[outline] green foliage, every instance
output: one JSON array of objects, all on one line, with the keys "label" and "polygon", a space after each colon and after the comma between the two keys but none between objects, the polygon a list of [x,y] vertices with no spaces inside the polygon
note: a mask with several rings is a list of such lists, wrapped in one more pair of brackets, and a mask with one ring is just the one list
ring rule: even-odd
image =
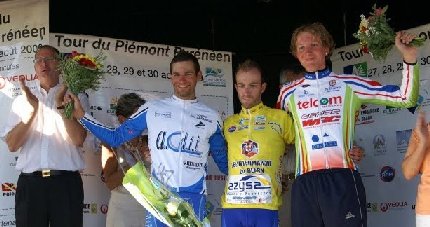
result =
[{"label": "green foliage", "polygon": [[[359,28],[357,32],[352,35],[360,41],[361,50],[366,53],[370,53],[374,59],[379,61],[384,60],[395,43],[395,38],[396,34],[393,30],[388,23],[390,19],[386,17],[386,13],[388,6],[381,8],[377,8],[375,4],[372,8],[373,10],[367,18],[363,15],[361,15],[361,20]],[[411,43],[411,45],[418,46],[422,46],[425,40],[417,37]]]},{"label": "green foliage", "polygon": [[[100,87],[101,81],[104,77],[105,72],[101,70],[102,66],[101,62],[105,60],[106,57],[101,53],[100,53],[94,58],[82,54],[73,56],[63,56],[59,64],[59,68],[62,74],[64,84],[70,89],[71,93],[76,95],[85,91],[89,89],[96,90]],[[72,115],[73,109],[73,102],[66,103],[64,114],[66,118],[70,119]],[[85,64],[90,63],[94,63],[94,67],[89,67]],[[86,62],[81,61],[82,59]]]}]

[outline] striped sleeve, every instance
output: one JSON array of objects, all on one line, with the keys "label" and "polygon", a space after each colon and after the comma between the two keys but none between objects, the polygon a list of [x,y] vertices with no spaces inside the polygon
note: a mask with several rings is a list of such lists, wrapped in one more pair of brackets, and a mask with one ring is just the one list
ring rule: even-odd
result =
[{"label": "striped sleeve", "polygon": [[385,105],[395,107],[409,108],[415,106],[418,99],[419,91],[419,65],[415,64],[409,64],[403,63],[402,80],[400,87],[395,85],[381,85],[379,82],[356,76],[348,75],[335,75],[334,77],[343,81],[350,87],[361,101],[365,103],[370,103],[378,105]]}]

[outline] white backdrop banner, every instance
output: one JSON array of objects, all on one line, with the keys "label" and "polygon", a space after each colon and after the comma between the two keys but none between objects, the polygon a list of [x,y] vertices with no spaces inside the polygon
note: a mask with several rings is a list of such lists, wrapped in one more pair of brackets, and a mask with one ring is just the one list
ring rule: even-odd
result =
[{"label": "white backdrop banner", "polygon": [[[361,106],[357,120],[355,141],[364,148],[366,155],[360,166],[360,171],[366,189],[367,201],[368,227],[389,226],[415,226],[415,201],[418,177],[411,181],[406,181],[402,174],[401,165],[408,143],[411,132],[414,127],[418,109],[413,108],[405,109],[371,105],[366,104]],[[386,60],[381,62],[374,61],[369,54],[364,54],[359,50],[360,45],[356,44],[336,49],[331,59],[333,64],[333,71],[339,73],[351,73],[378,81],[384,84],[391,84],[400,85],[401,81],[402,57],[394,46]],[[430,119],[430,40],[430,24],[407,30],[426,39],[425,45],[420,50],[420,55],[417,62],[420,66],[421,75],[420,80],[420,95],[419,99],[420,107],[427,112],[427,119]]]},{"label": "white backdrop banner", "polygon": [[[18,79],[22,78],[26,80],[32,90],[38,87],[36,77],[34,73],[33,62],[34,53],[39,45],[48,43],[49,35],[49,6],[47,0],[19,0],[13,1],[0,2],[0,109],[3,111],[9,111],[13,98],[20,94]],[[4,142],[0,139],[0,181],[1,185],[0,204],[0,226],[15,226],[14,208],[14,204],[16,185],[18,174],[15,168],[17,157],[16,153],[9,152]],[[0,120],[0,127],[2,127],[6,120],[4,116]]]},{"label": "white backdrop banner", "polygon": [[[74,51],[97,55],[101,50],[106,57],[104,70],[108,72],[99,91],[88,91],[91,114],[105,124],[113,125],[117,124],[113,109],[120,95],[124,93],[133,92],[139,93],[146,99],[150,99],[166,97],[172,94],[169,65],[170,61],[177,52],[183,49],[192,53],[199,59],[203,76],[203,80],[199,82],[196,89],[198,98],[219,112],[223,119],[233,113],[233,99],[232,54],[227,52],[188,48],[158,44],[154,44],[102,37],[49,33],[49,4],[47,0],[17,0],[0,3],[0,109],[9,110],[13,99],[21,93],[18,80],[23,77],[32,90],[39,88],[37,77],[34,72],[33,62],[34,54],[38,46],[49,43],[65,54]],[[105,226],[105,216],[108,209],[109,192],[101,179],[101,155],[94,146],[94,140],[90,137],[84,147],[86,167],[82,174],[85,194],[84,205],[84,226]],[[1,185],[0,204],[0,226],[15,226],[14,205],[17,178],[19,173],[15,169],[17,154],[9,152],[4,142],[0,139],[0,181]],[[220,204],[219,199],[223,190],[225,178],[217,169],[212,159],[209,159],[208,188],[209,201],[213,214],[211,221],[214,226],[220,226]],[[0,117],[0,128],[4,123],[5,119]]]}]

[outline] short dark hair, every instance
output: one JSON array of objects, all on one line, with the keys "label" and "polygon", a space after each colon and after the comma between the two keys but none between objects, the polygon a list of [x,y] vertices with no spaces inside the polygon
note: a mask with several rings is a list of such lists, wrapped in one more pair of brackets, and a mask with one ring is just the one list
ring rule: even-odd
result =
[{"label": "short dark hair", "polygon": [[43,46],[39,46],[37,49],[36,54],[40,51],[38,50],[44,49],[48,49],[55,53],[57,58],[61,57],[60,56],[60,53],[58,49],[50,45],[41,45]]},{"label": "short dark hair", "polygon": [[290,73],[292,73],[298,77],[303,77],[306,72],[305,68],[300,64],[295,62],[285,66],[281,69],[279,77],[280,81],[280,84],[285,84],[283,83],[289,82],[293,79],[294,80],[295,78],[287,78],[287,74]]},{"label": "short dark hair", "polygon": [[265,83],[265,78],[264,78],[261,66],[255,61],[251,59],[246,59],[246,60],[239,64],[237,68],[236,67],[235,76],[236,76],[239,71],[244,71],[246,72],[254,69],[260,72],[261,78],[261,82],[262,84]]},{"label": "short dark hair", "polygon": [[184,50],[181,50],[174,56],[170,63],[170,73],[172,73],[172,66],[174,63],[186,61],[192,61],[193,63],[196,74],[200,71],[200,65],[197,58],[192,54]]},{"label": "short dark hair", "polygon": [[127,118],[131,116],[141,105],[145,104],[146,101],[137,94],[135,93],[128,93],[121,95],[120,98],[119,97],[116,108],[116,114],[117,116],[121,115]]}]

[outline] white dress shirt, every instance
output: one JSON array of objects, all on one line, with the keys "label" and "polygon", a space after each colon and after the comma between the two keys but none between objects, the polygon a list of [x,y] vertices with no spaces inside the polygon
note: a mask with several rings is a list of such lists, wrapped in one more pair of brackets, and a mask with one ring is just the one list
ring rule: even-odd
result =
[{"label": "white dress shirt", "polygon": [[[61,115],[56,108],[55,97],[60,85],[56,85],[47,92],[42,88],[37,91],[32,91],[39,100],[38,112],[31,126],[31,133],[24,144],[19,151],[16,169],[24,173],[28,173],[44,169],[59,170],[69,170],[74,171],[84,169],[85,165],[82,150],[74,145],[66,130],[64,122]],[[0,136],[4,137],[18,124],[30,114],[32,108],[23,94],[13,101],[11,110],[9,113],[7,122],[4,128],[0,132]],[[79,99],[88,99],[85,94],[81,94]]]}]

